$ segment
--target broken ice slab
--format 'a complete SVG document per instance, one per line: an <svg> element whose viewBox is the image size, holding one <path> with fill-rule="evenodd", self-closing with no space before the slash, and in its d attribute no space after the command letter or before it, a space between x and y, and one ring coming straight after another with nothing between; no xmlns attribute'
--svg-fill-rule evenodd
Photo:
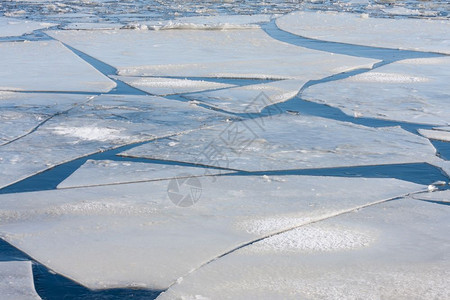
<svg viewBox="0 0 450 300"><path fill-rule="evenodd" d="M229 112L242 113L260 113L265 107L289 100L290 99L297 95L302 86L309 80L307 79L303 80L284 80L261 84L251 85L215 91L204 92L187 95L185 97L191 100L197 100L212 106Z"/></svg>
<svg viewBox="0 0 450 300"><path fill-rule="evenodd" d="M227 88L235 86L235 85L214 82L202 80L195 80L171 78L149 77L137 77L115 76L112 77L116 79L124 82L129 85L154 95L164 96L185 93L199 92L199 91L219 89Z"/></svg>
<svg viewBox="0 0 450 300"><path fill-rule="evenodd" d="M433 130L419 129L418 132L423 136L429 139L439 140L441 141L450 142L450 130L440 130L440 128L434 128ZM449 120L450 122L450 118L449 116Z"/></svg>
<svg viewBox="0 0 450 300"><path fill-rule="evenodd" d="M386 65L371 71L341 80L311 86L302 93L302 98L306 100L321 103L339 108L348 115L358 117L366 117L414 123L445 125L450 124L450 107L449 103L450 89L450 71L450 57L441 58L409 59Z"/></svg>
<svg viewBox="0 0 450 300"><path fill-rule="evenodd" d="M57 25L57 24L30 21L28 20L0 17L0 37L5 37L20 36L24 34L33 32L34 30L46 28Z"/></svg>
<svg viewBox="0 0 450 300"><path fill-rule="evenodd" d="M324 168L350 166L424 162L433 159L435 154L435 149L428 140L405 131L399 127L373 128L321 118L303 115L292 115L285 114L252 119L240 122L232 122L190 133L183 134L172 138L178 143L177 147L171 147L172 140L160 140L137 147L121 153L126 156L179 161L247 171L286 170L310 168Z"/></svg>
<svg viewBox="0 0 450 300"><path fill-rule="evenodd" d="M4 261L0 263L0 293L2 299L7 299L34 300L41 299L35 291L33 275L32 269L32 265L30 261Z"/></svg>
<svg viewBox="0 0 450 300"><path fill-rule="evenodd" d="M160 295L158 299L296 299L446 299L450 297L450 288L448 284L450 261L449 219L450 207L417 201L408 198L384 203L308 225L277 235L240 249L208 264L179 279L176 284Z"/></svg>
<svg viewBox="0 0 450 300"><path fill-rule="evenodd" d="M210 168L203 168L187 166L166 163L136 162L127 161L95 160L89 160L57 187L59 188L68 188L118 184L138 182L164 180L162 179L182 178L192 176L217 175L232 173L228 171Z"/></svg>
<svg viewBox="0 0 450 300"><path fill-rule="evenodd" d="M207 125L217 124L227 119L226 115L186 103L150 96L115 96L103 95L71 110L68 113L56 116L47 122L33 133L14 142L0 147L0 188L8 185L55 166L99 151L114 148L121 145L144 141L197 129ZM54 94L55 99L59 96Z"/></svg>
<svg viewBox="0 0 450 300"><path fill-rule="evenodd" d="M107 92L115 87L115 83L109 79L57 41L35 41L33 42L6 42L0 43L0 63L2 67L0 70L0 90L31 91L61 91L84 92Z"/></svg>
<svg viewBox="0 0 450 300"><path fill-rule="evenodd" d="M428 201L437 202L442 202L442 204L446 205L450 205L450 190L447 190L443 191L438 191L430 193L427 193L416 195L413 198L415 199Z"/></svg>
<svg viewBox="0 0 450 300"><path fill-rule="evenodd" d="M199 178L195 185L180 184L177 192L173 187L177 182L167 180L133 184L0 195L1 209L0 233L10 243L56 272L68 277L92 289L123 287L143 287L153 289L165 289L179 278L210 260L238 246L268 234L325 218L381 200L425 189L427 187L394 179L377 179L297 176L221 176L213 180L208 177ZM187 208L175 206L175 196L189 197L196 204ZM260 220L273 220L261 229Z"/></svg>
<svg viewBox="0 0 450 300"><path fill-rule="evenodd" d="M28 93L4 92L0 91L0 140L0 145L11 141L25 134L29 133L48 119L55 115L63 112L78 104L88 101L89 97L84 95L47 94L43 93L36 94Z"/></svg>
<svg viewBox="0 0 450 300"><path fill-rule="evenodd" d="M276 23L279 28L294 34L314 39L351 44L375 47L389 48L441 53L450 54L450 21L444 20L409 19L377 18L369 17L366 13L361 15L348 13L324 12L319 11L317 12L297 12L289 14L277 19Z"/></svg>
<svg viewBox="0 0 450 300"><path fill-rule="evenodd" d="M311 79L318 79L338 73L361 68L369 68L378 61L371 59L361 58L307 49L280 42L271 38L262 29L251 29L247 30L165 30L159 31L135 30L55 31L48 31L47 34L95 58L115 67L121 76L158 76L203 77L249 78L267 79L304 79L306 76Z"/></svg>

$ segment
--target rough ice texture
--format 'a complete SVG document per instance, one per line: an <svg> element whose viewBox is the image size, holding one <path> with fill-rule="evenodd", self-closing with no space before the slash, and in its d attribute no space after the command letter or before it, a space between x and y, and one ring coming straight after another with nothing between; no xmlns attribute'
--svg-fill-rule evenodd
<svg viewBox="0 0 450 300"><path fill-rule="evenodd" d="M439 140L443 141L450 142L450 131L444 130L435 129L433 130L420 129L418 130L421 135L429 139ZM449 119L450 121L450 116Z"/></svg>
<svg viewBox="0 0 450 300"><path fill-rule="evenodd" d="M112 96L102 95L81 106L78 106L67 113L54 117L33 133L14 142L0 147L0 187L8 185L57 165L92 153L130 143L148 140L196 129L224 121L227 117L222 114L193 105L151 96ZM50 97L58 98L58 94L54 94ZM75 99L79 99L78 95Z"/></svg>
<svg viewBox="0 0 450 300"><path fill-rule="evenodd" d="M265 107L288 100L296 96L300 89L308 80L282 80L269 83L246 86L207 92L198 93L187 95L186 98L203 102L213 107L221 109L226 111L238 113L260 113Z"/></svg>
<svg viewBox="0 0 450 300"><path fill-rule="evenodd" d="M448 283L450 263L449 215L450 207L407 199L381 204L336 217L267 239L239 250L209 264L182 278L157 299L164 299L449 299L450 289Z"/></svg>
<svg viewBox="0 0 450 300"><path fill-rule="evenodd" d="M197 92L207 90L221 89L231 87L235 85L199 80L178 79L172 78L144 77L135 77L115 76L113 77L124 82L134 87L147 92L153 95L158 95L163 96L176 94Z"/></svg>
<svg viewBox="0 0 450 300"><path fill-rule="evenodd" d="M284 16L276 20L276 24L281 29L302 36L315 39L336 42L377 47L412 50L450 54L450 21L444 20L404 19L374 18L363 15L346 13L326 12L296 12Z"/></svg>
<svg viewBox="0 0 450 300"><path fill-rule="evenodd" d="M393 179L377 179L297 176L280 176L269 181L263 176L221 176L214 179L206 177L200 179L202 194L196 205L186 208L177 207L168 198L168 181L162 181L102 187L96 187L17 194L0 195L1 206L0 211L0 234L9 242L53 270L93 289L136 286L154 289L165 289L179 278L210 260L236 247L268 233L275 232L332 216L373 202L424 189L424 186ZM249 232L242 224L249 220L258 220L267 218L278 219L292 218L293 222L280 222L265 233ZM206 292L209 285L202 285ZM189 192L182 187L181 193Z"/></svg>
<svg viewBox="0 0 450 300"><path fill-rule="evenodd" d="M53 41L37 41L33 42L4 42L0 43L0 63L2 67L0 69L0 90L52 91L64 91L107 92L115 87L115 83L106 77L68 49L59 42Z"/></svg>
<svg viewBox="0 0 450 300"><path fill-rule="evenodd" d="M185 166L151 163L140 163L124 161L97 160L89 160L69 177L60 184L57 188L63 188L85 186L90 186L147 181L152 181L165 179L178 178L189 176L213 175L230 173L223 170L207 168L189 167ZM176 148L176 142L172 145Z"/></svg>
<svg viewBox="0 0 450 300"><path fill-rule="evenodd" d="M0 262L0 294L2 299L21 300L34 300L41 299L36 292L34 286L33 275L32 270L32 266L30 261L8 261L6 262Z"/></svg>
<svg viewBox="0 0 450 300"><path fill-rule="evenodd" d="M302 94L303 99L337 107L347 114L356 117L367 117L407 122L446 125L450 123L450 77L450 57L418 59L409 59L390 64L365 73L342 80L315 85L308 88Z"/></svg>
<svg viewBox="0 0 450 300"><path fill-rule="evenodd" d="M295 46L277 41L271 38L261 29L251 29L249 30L173 30L153 31L143 30L47 31L49 35L67 44L115 67L121 76L170 76L193 77L217 77L275 79L287 79L303 78L318 79L338 73L363 67L370 67L377 61L372 59L360 58L313 50Z"/></svg>
<svg viewBox="0 0 450 300"><path fill-rule="evenodd" d="M39 94L8 92L4 92L0 91L0 146L17 138L29 133L39 125L43 123L50 118L71 108L78 104L88 101L88 96L78 95L71 95Z"/></svg>
<svg viewBox="0 0 450 300"><path fill-rule="evenodd" d="M27 33L30 33L35 30L45 28L56 25L56 24L47 23L41 22L37 22L25 20L10 18L0 17L0 37L20 36Z"/></svg>
<svg viewBox="0 0 450 300"><path fill-rule="evenodd" d="M432 160L435 156L435 149L428 140L405 131L399 127L371 128L344 122L302 115L292 115L284 114L257 119L252 119L240 122L233 122L178 136L173 139L179 143L177 147L170 147L171 140L160 140L125 151L123 155L128 156L172 160L249 171L297 169L310 168L324 168L350 166L422 162Z"/></svg>

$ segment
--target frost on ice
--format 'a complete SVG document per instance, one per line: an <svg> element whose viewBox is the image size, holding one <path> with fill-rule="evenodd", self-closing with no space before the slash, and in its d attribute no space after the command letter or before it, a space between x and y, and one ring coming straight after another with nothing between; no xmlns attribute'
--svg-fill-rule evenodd
<svg viewBox="0 0 450 300"><path fill-rule="evenodd" d="M446 125L450 123L450 78L450 58L444 57L442 58L410 59L396 62L359 75L353 76L343 80L324 83L312 86L305 90L302 95L303 99L333 106L352 116L367 117L415 123Z"/></svg>
<svg viewBox="0 0 450 300"><path fill-rule="evenodd" d="M171 140L163 139L128 150L121 154L127 156L187 162L219 167L249 171L284 170L310 168L324 168L365 165L389 164L423 162L433 160L435 153L435 149L428 140L405 131L398 127L373 128L321 118L302 115L290 115L284 114L263 118L227 123L172 138L179 143L178 147L170 147Z"/></svg>
<svg viewBox="0 0 450 300"><path fill-rule="evenodd" d="M32 269L32 265L30 261L4 261L0 263L0 294L2 299L6 299L35 300L41 299L36 292L34 285Z"/></svg>
<svg viewBox="0 0 450 300"><path fill-rule="evenodd" d="M250 78L267 79L318 79L342 72L365 67L370 67L377 61L372 59L354 57L307 49L280 42L270 38L262 29L249 29L247 30L167 30L158 31L140 30L48 31L47 33L57 39L106 63L115 67L121 76L158 76L203 77Z"/></svg>
<svg viewBox="0 0 450 300"><path fill-rule="evenodd" d="M2 67L0 69L0 90L53 91L101 92L107 92L115 87L115 83L103 75L60 43L53 41L35 41L33 42L4 42L0 43L0 62Z"/></svg>
<svg viewBox="0 0 450 300"><path fill-rule="evenodd" d="M102 185L148 181L176 178L188 174L191 176L198 176L231 173L226 171L217 169L193 167L174 165L151 163L143 163L123 161L117 161L103 160L99 161L93 160L89 160L69 177L60 184L58 188ZM175 142L173 146L177 146Z"/></svg>
<svg viewBox="0 0 450 300"><path fill-rule="evenodd" d="M45 23L43 22L37 22L12 18L0 17L0 37L5 37L20 36L27 33L31 33L33 31L38 29L47 28L58 24Z"/></svg>
<svg viewBox="0 0 450 300"><path fill-rule="evenodd" d="M158 299L188 299L200 295L209 299L220 299L224 296L235 299L263 298L274 299L386 299L415 298L446 299L450 297L450 289L448 285L450 262L448 217L450 210L449 206L416 201L407 198L377 205L339 216L277 235L240 249L191 273L160 295Z"/></svg>
<svg viewBox="0 0 450 300"><path fill-rule="evenodd" d="M154 289L164 289L181 277L210 260L234 248L271 232L276 232L319 220L381 200L424 189L424 186L393 179L376 179L296 176L278 176L269 182L265 176L220 176L214 182L208 177L201 178L203 198L187 210L176 206L168 199L167 190L168 180L134 184L24 193L12 195L0 195L1 209L0 233L9 242L53 270L93 289L121 287L144 287ZM252 229L252 221L273 219L270 231L258 232Z"/></svg>
<svg viewBox="0 0 450 300"><path fill-rule="evenodd" d="M295 12L279 18L276 21L277 26L281 29L304 37L328 41L367 46L387 48L402 49L450 54L450 22L447 20L403 19L385 18L372 18L364 14L360 15L348 13L324 12Z"/></svg>

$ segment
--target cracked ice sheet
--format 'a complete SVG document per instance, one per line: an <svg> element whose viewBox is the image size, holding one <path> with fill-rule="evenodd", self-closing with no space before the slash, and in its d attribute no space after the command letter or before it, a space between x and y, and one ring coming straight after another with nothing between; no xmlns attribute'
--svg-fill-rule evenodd
<svg viewBox="0 0 450 300"><path fill-rule="evenodd" d="M348 115L359 117L370 117L389 120L396 120L405 122L445 125L450 124L450 107L449 103L450 93L450 71L450 58L444 57L442 58L416 59L404 60L387 65L368 72L337 81L324 83L312 86L305 90L302 94L302 98L306 100L325 104L339 108Z"/></svg>
<svg viewBox="0 0 450 300"><path fill-rule="evenodd" d="M216 91L204 92L187 95L185 97L191 100L197 100L212 106L229 112L242 113L259 113L266 107L278 103L286 101L296 96L300 89L309 80L305 79L306 80L284 80L268 83L238 87L227 89L223 89Z"/></svg>
<svg viewBox="0 0 450 300"><path fill-rule="evenodd" d="M0 195L1 209L0 235L9 242L53 270L93 289L136 286L154 289L165 289L178 278L213 258L244 243L267 234L317 220L377 201L415 191L424 190L425 186L394 179L376 179L329 177L290 176L220 176L215 181L206 177L200 179L202 197L195 205L188 208L177 207L168 198L168 181L158 181L125 185L47 191L18 194ZM266 218L273 221L261 231L249 230Z"/></svg>
<svg viewBox="0 0 450 300"><path fill-rule="evenodd" d="M112 184L162 180L164 179L179 178L195 176L226 174L231 173L223 170L217 169L193 167L174 165L151 163L140 163L124 161L98 160L89 160L57 187L64 188L81 187Z"/></svg>
<svg viewBox="0 0 450 300"><path fill-rule="evenodd" d="M215 112L191 104L150 96L111 96L103 95L80 107L76 107L68 113L54 117L32 134L10 144L0 147L0 187L3 187L62 163L103 150L114 148L126 144L153 139L200 128L204 126L214 124L226 119L226 115Z"/></svg>
<svg viewBox="0 0 450 300"><path fill-rule="evenodd" d="M318 79L342 72L360 68L370 68L378 61L371 59L354 57L307 49L277 41L271 38L262 29L250 29L248 30L171 30L153 31L143 30L47 31L47 34L116 68L120 76L166 76L199 77L251 78L266 79L292 79L301 78Z"/></svg>
<svg viewBox="0 0 450 300"><path fill-rule="evenodd" d="M7 92L0 91L0 145L19 137L29 132L47 119L56 114L60 113L69 109L78 103L84 102L88 100L88 96L81 95L49 94L39 94Z"/></svg>
<svg viewBox="0 0 450 300"><path fill-rule="evenodd" d="M164 96L176 94L197 92L201 91L234 87L235 85L221 83L211 82L203 80L195 80L181 79L169 78L147 77L137 77L115 76L112 77L116 79L124 82L129 85L154 95Z"/></svg>
<svg viewBox="0 0 450 300"><path fill-rule="evenodd" d="M433 52L450 54L450 22L446 20L402 19L372 18L364 14L360 15L347 13L325 12L295 12L277 19L276 24L281 29L304 37L328 41L367 46Z"/></svg>
<svg viewBox="0 0 450 300"><path fill-rule="evenodd" d="M311 116L283 114L264 118L252 119L241 122L233 122L208 128L195 132L180 135L169 141L163 139L128 150L120 154L127 156L179 161L249 171L280 170L312 168L323 168L368 165L410 163L432 161L435 157L435 149L428 140L405 131L399 127L373 128ZM178 142L177 148L170 146L174 141Z"/></svg>
<svg viewBox="0 0 450 300"><path fill-rule="evenodd" d="M434 128L433 130L419 129L418 132L423 136L429 139L439 140L441 141L450 142L450 130L442 130L439 128ZM449 116L449 120L450 122L450 118Z"/></svg>
<svg viewBox="0 0 450 300"><path fill-rule="evenodd" d="M30 21L26 20L16 19L10 18L0 17L0 37L20 36L27 33L30 33L35 30L40 29L46 28L57 25L57 24Z"/></svg>
<svg viewBox="0 0 450 300"><path fill-rule="evenodd" d="M55 41L35 41L33 42L6 42L0 43L0 63L2 67L0 70L0 90L54 91L95 92L107 92L115 87L115 83L88 64L60 43Z"/></svg>
<svg viewBox="0 0 450 300"><path fill-rule="evenodd" d="M422 194L413 196L414 199L419 199L432 201L436 201L446 203L447 203L448 206L450 203L450 190L447 190L443 191L438 191L431 193Z"/></svg>
<svg viewBox="0 0 450 300"><path fill-rule="evenodd" d="M448 284L450 261L449 219L450 207L417 201L408 198L378 205L309 225L261 241L223 257L182 278L157 299L165 299L448 299L450 295L450 288Z"/></svg>
<svg viewBox="0 0 450 300"><path fill-rule="evenodd" d="M23 300L28 299L41 299L38 295L35 290L32 269L32 265L30 261L9 261L7 262L0 262L0 294L3 299L19 299Z"/></svg>

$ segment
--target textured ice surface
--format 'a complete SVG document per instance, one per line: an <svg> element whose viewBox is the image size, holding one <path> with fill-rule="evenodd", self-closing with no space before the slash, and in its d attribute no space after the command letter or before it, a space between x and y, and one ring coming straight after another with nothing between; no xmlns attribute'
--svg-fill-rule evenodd
<svg viewBox="0 0 450 300"><path fill-rule="evenodd" d="M65 47L61 43L54 41L36 41L34 42L4 42L0 43L0 63L2 67L0 69L0 90L54 91L73 91L96 92L106 92L115 87L115 83L103 75Z"/></svg>
<svg viewBox="0 0 450 300"><path fill-rule="evenodd" d="M18 300L35 299L33 300L41 299L35 291L33 279L32 266L30 261L9 261L5 262L0 262L0 294L2 299Z"/></svg>
<svg viewBox="0 0 450 300"><path fill-rule="evenodd" d="M393 179L377 179L293 176L280 176L268 178L264 176L222 176L213 181L209 178L200 178L202 196L196 205L187 208L176 207L168 198L168 181L163 181L102 187L96 187L17 194L0 195L1 209L0 234L9 242L55 271L91 288L106 288L130 286L148 287L154 289L164 289L179 278L208 261L242 244L269 233L289 228L321 219L380 200L423 189L424 186ZM264 232L252 231L252 222L274 218L272 226ZM180 186L180 193L190 192L184 186Z"/></svg>
<svg viewBox="0 0 450 300"><path fill-rule="evenodd" d="M267 106L282 102L294 97L298 93L300 89L309 79L303 80L282 80L269 83L252 85L227 89L223 89L216 91L204 92L187 95L186 98L203 102L216 108L231 112L242 113L258 113Z"/></svg>
<svg viewBox="0 0 450 300"><path fill-rule="evenodd" d="M7 185L54 166L92 153L125 144L157 138L196 129L226 120L224 115L186 103L171 101L162 98L149 96L110 96L104 95L93 99L88 103L73 109L67 113L54 117L33 133L13 143L0 147L0 187Z"/></svg>
<svg viewBox="0 0 450 300"><path fill-rule="evenodd" d="M335 54L302 48L277 41L271 38L260 29L250 29L248 30L171 30L153 31L143 30L47 31L49 35L68 44L73 47L113 66L118 70L119 75L201 77L216 77L253 78L304 79L306 75L311 79L318 79L337 73L364 67L371 67L376 60Z"/></svg>
<svg viewBox="0 0 450 300"><path fill-rule="evenodd" d="M401 49L415 50L429 52L436 52L450 54L450 21L444 20L404 19L372 18L365 14L360 15L356 14L329 12L295 12L277 19L276 24L283 30L302 36L315 39L337 42L377 47Z"/></svg>
<svg viewBox="0 0 450 300"><path fill-rule="evenodd" d="M369 117L407 122L446 125L450 123L450 75L450 58L413 59L404 60L381 67L371 71L342 80L315 85L305 90L302 95L303 99L337 107L349 115L359 117Z"/></svg>
<svg viewBox="0 0 450 300"><path fill-rule="evenodd" d="M428 140L405 131L399 127L371 128L353 124L303 115L291 115L283 114L260 119L252 119L241 122L233 122L178 136L170 140L160 140L131 149L122 154L127 156L174 160L249 171L312 168L323 168L347 166L423 162L434 158L435 150ZM169 146L174 140L180 143L176 147Z"/></svg>
<svg viewBox="0 0 450 300"><path fill-rule="evenodd" d="M11 18L0 17L0 37L20 36L27 33L30 33L35 30L45 28L56 25L56 24L47 23L30 21Z"/></svg>
<svg viewBox="0 0 450 300"><path fill-rule="evenodd" d="M439 140L443 141L450 142L450 131L448 130L441 130L438 128L436 128L432 130L420 129L418 130L421 135L425 137L430 139ZM449 119L450 121L450 116Z"/></svg>
<svg viewBox="0 0 450 300"><path fill-rule="evenodd" d="M147 92L154 95L158 95L163 96L183 93L187 93L232 87L235 85L206 81L204 80L195 80L181 79L169 78L147 77L135 77L115 76L113 77L117 79L123 81L132 86L139 89Z"/></svg>
<svg viewBox="0 0 450 300"><path fill-rule="evenodd" d="M385 203L309 225L267 239L239 250L209 264L182 278L166 292L160 295L158 299L343 299L446 299L450 297L450 290L448 283L450 272L449 225L448 218L450 207L407 199Z"/></svg>
<svg viewBox="0 0 450 300"><path fill-rule="evenodd" d="M131 182L147 181L176 178L191 176L198 176L231 173L222 170L207 168L189 167L185 166L150 163L140 163L124 161L97 160L89 160L69 177L60 184L57 188L63 188L85 186L90 186ZM176 143L174 143L173 147L176 147Z"/></svg>

